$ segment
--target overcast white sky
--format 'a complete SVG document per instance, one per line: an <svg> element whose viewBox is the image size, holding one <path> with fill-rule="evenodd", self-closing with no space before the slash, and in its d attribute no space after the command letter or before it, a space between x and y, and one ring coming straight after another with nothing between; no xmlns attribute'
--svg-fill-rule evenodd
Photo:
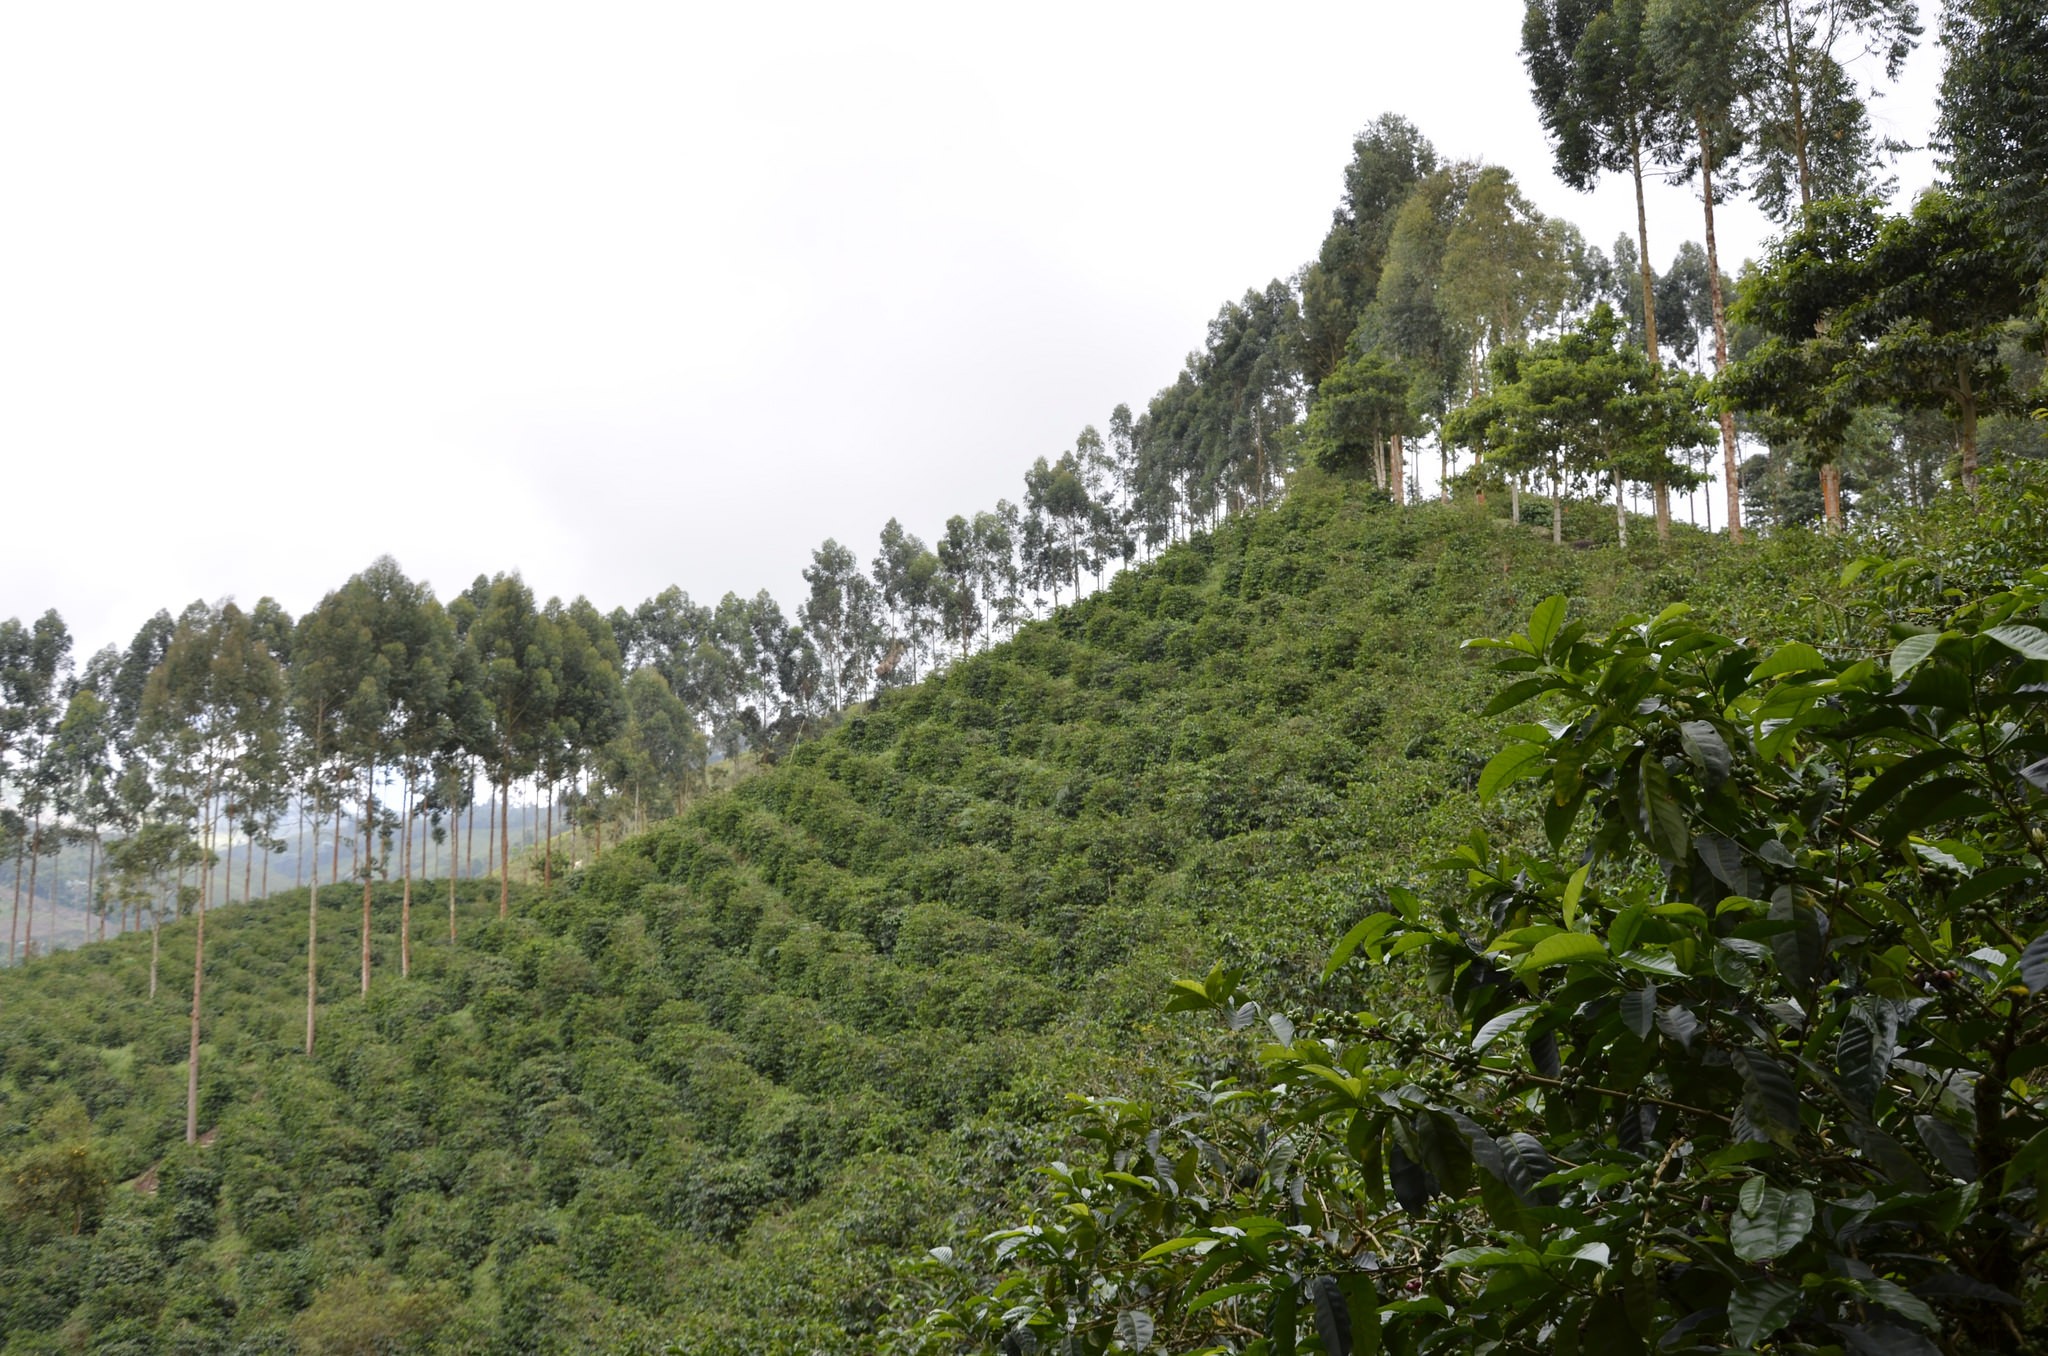
<svg viewBox="0 0 2048 1356"><path fill-rule="evenodd" d="M1354 132L1384 111L1405 113L1447 154L1507 165L1544 210L1569 217L1602 245L1633 223L1625 182L1582 197L1556 184L1517 55L1521 0L1316 4L779 5L437 4L20 4L0 14L0 504L0 617L60 608L87 648L125 639L149 612L200 598L276 596L296 614L381 552L450 593L478 573L519 568L538 591L630 605L673 582L702 600L767 587L793 610L810 549L830 534L868 558L889 515L929 538L948 515L1019 497L1022 469L1170 381L1220 303L1299 267L1324 235ZM1884 131L1925 141L1940 55L1925 49L1877 112ZM1653 205L1651 250L1660 264L1701 226L1695 199L1667 188ZM1757 248L1766 225L1739 205L1724 217L1724 267ZM1901 168L1909 190L1930 176L1921 156Z"/></svg>

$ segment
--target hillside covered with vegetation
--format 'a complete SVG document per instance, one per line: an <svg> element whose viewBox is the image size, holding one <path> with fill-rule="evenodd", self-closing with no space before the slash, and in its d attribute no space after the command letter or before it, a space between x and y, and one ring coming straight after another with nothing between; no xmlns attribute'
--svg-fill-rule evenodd
<svg viewBox="0 0 2048 1356"><path fill-rule="evenodd" d="M465 885L459 940L423 928L408 978L384 967L395 947L395 885L378 886L373 987L364 999L348 969L326 975L321 1043L304 1056L305 896L293 894L210 915L201 1146L180 1144L193 921L165 926L156 996L147 934L63 954L5 976L0 1102L9 1166L4 1325L18 1350L140 1343L356 1350L376 1332L463 1347L574 1349L595 1341L703 1351L838 1350L879 1339L903 1259L946 1239L963 1245L1018 1200L1021 1169L1055 1146L1063 1090L1145 1066L1155 1045L1184 1039L1155 1020L1161 980L1228 954L1276 993L1299 988L1375 887L1407 877L1421 846L1455 843L1473 821L1469 788L1491 750L1487 672L1458 649L1558 590L1609 616L1718 580L1733 616L1771 615L1835 553L1815 542L1737 561L1706 537L1636 552L1556 550L1537 532L1451 506L1404 513L1357 484L1325 483L1182 547L1007 645L870 704L769 772L622 847L498 921L495 894ZM360 919L353 895L323 894L321 940L352 955Z"/></svg>
<svg viewBox="0 0 2048 1356"><path fill-rule="evenodd" d="M802 604L662 590L633 608L540 597L514 572L443 595L383 556L294 619L275 600L196 602L75 664L61 616L0 622L0 836L15 873L0 1014L0 1351L638 1351L1322 1355L1761 1350L1887 1356L2039 1350L2048 1321L2048 1005L2048 591L2041 350L2048 330L2047 126L2025 92L2048 67L2048 32L2024 3L1948 0L1940 186L1891 206L1856 62L1895 72L1921 30L1904 0L1529 0L1522 51L1562 179L1661 173L1697 187L1705 234L1657 274L1645 225L1604 251L1533 207L1505 168L1446 157L1397 115L1362 130L1318 257L1222 309L1174 382L1025 472L1023 502L952 518L930 545L891 519L869 564L832 539L813 551ZM1713 212L1740 192L1783 225L1766 258L1725 275Z"/></svg>

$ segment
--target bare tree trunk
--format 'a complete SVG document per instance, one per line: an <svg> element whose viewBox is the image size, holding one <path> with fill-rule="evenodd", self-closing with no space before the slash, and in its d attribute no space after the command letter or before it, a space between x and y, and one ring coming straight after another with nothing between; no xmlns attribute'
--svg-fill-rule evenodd
<svg viewBox="0 0 2048 1356"><path fill-rule="evenodd" d="M490 798L490 806L487 818L487 845L486 878L497 873L495 860L500 834L498 823L499 796L494 790Z"/></svg>
<svg viewBox="0 0 2048 1356"><path fill-rule="evenodd" d="M449 942L454 943L457 939L457 898L458 876L455 860L455 843L452 836L460 827L459 820L451 813L451 828L450 857L448 881Z"/></svg>
<svg viewBox="0 0 2048 1356"><path fill-rule="evenodd" d="M10 927L9 964L14 964L16 957L16 945L19 937L20 923L20 908L23 882L22 861L26 843L18 838L15 859L13 909Z"/></svg>
<svg viewBox="0 0 2048 1356"><path fill-rule="evenodd" d="M551 778L546 785L546 821L544 843L544 886L552 887L552 857L553 821L556 787Z"/></svg>
<svg viewBox="0 0 2048 1356"><path fill-rule="evenodd" d="M475 804L474 790L472 788L469 798L470 802L467 808L467 824L464 840L466 851L463 874L466 877L474 877L474 830Z"/></svg>
<svg viewBox="0 0 2048 1356"><path fill-rule="evenodd" d="M360 973L361 993L367 995L371 977L372 879L374 872L376 819L374 785L374 759L366 772L365 797L365 813L363 826L363 855L360 867L363 878Z"/></svg>
<svg viewBox="0 0 2048 1356"><path fill-rule="evenodd" d="M501 891L500 902L500 919L507 918L509 910L509 820L510 816L509 795L511 780L510 770L508 766L505 770L501 787L502 813L498 815L500 838L499 846Z"/></svg>
<svg viewBox="0 0 2048 1356"><path fill-rule="evenodd" d="M198 1137L198 1101L199 1055L203 977L204 926L206 915L206 898L203 890L198 903L195 938L195 954L188 1057L187 1082L186 1144L196 1144Z"/></svg>
<svg viewBox="0 0 2048 1356"><path fill-rule="evenodd" d="M1654 298L1654 275L1649 252L1640 135L1631 136L1632 171L1637 214L1640 280L1642 291L1646 353L1654 369L1660 365Z"/></svg>
<svg viewBox="0 0 2048 1356"><path fill-rule="evenodd" d="M1551 490L1553 507L1552 518L1552 537L1553 545L1562 545L1562 507L1561 470L1554 460L1552 470Z"/></svg>
<svg viewBox="0 0 2048 1356"><path fill-rule="evenodd" d="M1615 488L1615 504L1619 547L1625 550L1628 546L1627 515L1622 479L1617 474Z"/></svg>
<svg viewBox="0 0 2048 1356"><path fill-rule="evenodd" d="M1698 123L1702 152L1701 171L1705 220L1705 243L1707 255L1717 374L1724 371L1728 361L1728 351L1725 309L1715 234L1712 141L1705 123L1703 118ZM1740 543L1743 539L1736 456L1736 441L1733 412L1724 408L1720 416L1730 542Z"/></svg>
<svg viewBox="0 0 2048 1356"><path fill-rule="evenodd" d="M410 944L410 911L412 882L413 792L410 776L406 775L402 799L404 805L401 853L402 887L400 948L401 978L409 978Z"/></svg>
<svg viewBox="0 0 2048 1356"><path fill-rule="evenodd" d="M1824 526L1828 532L1840 532L1843 528L1843 507L1841 497L1840 466L1831 460L1818 467L1824 506Z"/></svg>
<svg viewBox="0 0 2048 1356"><path fill-rule="evenodd" d="M149 998L153 1000L157 993L159 968L161 919L162 908L159 900L152 909L151 954L149 977Z"/></svg>
<svg viewBox="0 0 2048 1356"><path fill-rule="evenodd" d="M1791 0L1780 0L1780 19L1784 36L1788 79L1792 110L1794 148L1802 209L1811 205L1811 178L1808 155L1808 138L1805 121L1803 98L1799 75L1798 50Z"/></svg>
<svg viewBox="0 0 2048 1356"><path fill-rule="evenodd" d="M318 992L317 973L318 874L317 865L319 822L316 818L315 824L311 878L309 889L305 1047L305 1053L309 1058L314 1054ZM303 805L302 801L301 822L301 842L303 845Z"/></svg>
<svg viewBox="0 0 2048 1356"><path fill-rule="evenodd" d="M29 851L30 867L28 886L28 911L23 953L24 963L33 957L33 931L37 882L40 853L40 816L38 812L34 821L34 828Z"/></svg>
<svg viewBox="0 0 2048 1356"><path fill-rule="evenodd" d="M99 835L96 827L90 841L87 880L87 908L89 913L96 902L95 888L98 857ZM106 912L102 908L99 912L98 940L103 942L106 938Z"/></svg>
<svg viewBox="0 0 2048 1356"><path fill-rule="evenodd" d="M1402 506L1407 505L1407 470L1403 435L1397 432L1390 438L1391 472L1395 503Z"/></svg>

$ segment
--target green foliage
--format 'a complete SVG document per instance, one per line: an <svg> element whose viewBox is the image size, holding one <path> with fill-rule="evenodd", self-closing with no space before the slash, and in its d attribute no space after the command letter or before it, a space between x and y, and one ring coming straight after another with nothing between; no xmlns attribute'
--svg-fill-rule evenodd
<svg viewBox="0 0 2048 1356"><path fill-rule="evenodd" d="M1023 1206L1022 1167L1056 1152L1065 1088L1130 1085L1189 1051L1186 1034L1155 1020L1155 979L1217 954L1264 994L1307 995L1330 938L1356 921L1359 892L1402 879L1418 842L1462 837L1483 743L1484 668L1459 654L1457 637L1507 625L1530 598L1561 589L1610 616L1686 580L1754 578L1759 603L1785 606L1785 580L1699 542L1660 557L1562 551L1461 509L1397 510L1362 485L1322 482L1169 552L1059 616L918 686L891 690L761 773L591 863L552 892L513 890L509 919L495 919L498 882L457 882L460 944L422 929L409 979L396 975L399 882L373 881L372 940L381 976L363 999L353 964L322 966L317 1053L304 1049L305 895L209 913L200 1146L181 1146L192 923L166 922L155 1002L148 998L149 935L137 933L0 976L0 1157L43 1151L28 1128L71 1095L83 1106L108 1190L84 1215L44 1207L0 1220L0 1287L9 1332L115 1341L486 1346L499 1334L562 1349L688 1343L695 1352L875 1348L916 1279L897 1275L898 1260L937 1239L963 1247ZM322 955L359 952L360 902L321 890ZM644 679L634 720L666 708ZM144 876L167 867L122 850Z"/></svg>
<svg viewBox="0 0 2048 1356"><path fill-rule="evenodd" d="M2048 1294L2041 1266L2048 1113L2035 1080L2048 1026L2048 913L2040 906L2048 744L2039 698L2048 669L2048 570L1981 592L1959 592L1921 563L1863 561L1842 577L1855 603L1828 636L1748 644L1704 624L1682 603L1596 632L1552 596L1492 652L1503 684L1491 712L1534 710L1478 774L1478 794L1513 815L1452 851L1429 895L1391 886L1346 935L1323 972L1331 991L1277 1000L1226 966L1175 984L1168 1010L1211 1014L1222 1046L1133 1092L1076 1099L1070 1150L1048 1167L1037 1207L978 1254L936 1249L918 1269L936 1303L907 1339L919 1350L1355 1351L1804 1350L2037 1350ZM2006 559L2040 555L2040 524L2014 549L2005 521L1971 534Z"/></svg>

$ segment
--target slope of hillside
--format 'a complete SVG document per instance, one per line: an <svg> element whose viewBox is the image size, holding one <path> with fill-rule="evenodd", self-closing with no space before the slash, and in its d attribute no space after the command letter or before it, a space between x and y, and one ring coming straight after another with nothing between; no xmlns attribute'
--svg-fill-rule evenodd
<svg viewBox="0 0 2048 1356"><path fill-rule="evenodd" d="M856 711L773 770L618 849L501 924L481 902L464 905L459 942L422 920L410 979L382 969L367 999L355 997L349 892L322 899L326 1011L317 1056L302 1057L305 899L281 896L210 919L202 1148L180 1143L190 924L165 930L159 993L148 997L149 938L94 945L0 976L0 1155L9 1167L0 1233L0 1324L7 1350L527 1350L848 1351L870 1346L904 1256L975 1232L1013 1203L1017 1174L1053 1144L1062 1089L1106 1085L1160 1044L1196 1039L1154 1020L1163 983L1227 954L1271 991L1306 982L1374 885L1402 878L1478 813L1467 791L1493 740L1479 713L1492 677L1457 648L1559 591L1594 618L1687 597L1714 599L1734 624L1796 607L1801 580L1825 578L1836 551L1812 538L1733 556L1713 539L1574 551L1460 506L1397 510L1353 486L1305 482L1281 505L1174 550L1014 641ZM395 952L396 896L385 892L378 961ZM1611 519L1594 507L1582 531L1612 537Z"/></svg>

